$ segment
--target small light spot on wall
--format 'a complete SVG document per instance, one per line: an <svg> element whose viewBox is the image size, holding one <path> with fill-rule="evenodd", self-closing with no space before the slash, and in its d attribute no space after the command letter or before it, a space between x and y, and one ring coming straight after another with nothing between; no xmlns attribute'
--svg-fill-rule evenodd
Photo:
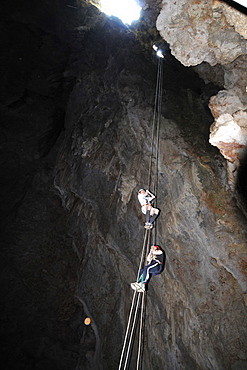
<svg viewBox="0 0 247 370"><path fill-rule="evenodd" d="M84 324L86 325L90 325L91 324L91 320L88 316L86 319L85 317Z"/></svg>

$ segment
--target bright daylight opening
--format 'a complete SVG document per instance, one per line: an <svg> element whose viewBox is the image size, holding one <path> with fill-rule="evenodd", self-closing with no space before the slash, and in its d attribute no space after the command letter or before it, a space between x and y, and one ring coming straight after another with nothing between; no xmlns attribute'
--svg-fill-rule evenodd
<svg viewBox="0 0 247 370"><path fill-rule="evenodd" d="M134 20L138 20L140 16L141 7L137 5L137 4L135 0L101 0L101 9L105 14L109 16L113 16L117 17L122 20L123 23L127 24L131 24Z"/></svg>

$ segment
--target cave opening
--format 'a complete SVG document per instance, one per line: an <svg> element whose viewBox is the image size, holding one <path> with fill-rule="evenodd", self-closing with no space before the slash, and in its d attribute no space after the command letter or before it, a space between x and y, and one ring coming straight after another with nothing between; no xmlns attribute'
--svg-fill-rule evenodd
<svg viewBox="0 0 247 370"><path fill-rule="evenodd" d="M101 0L100 3L100 8L102 12L109 16L114 16L120 19L121 19L124 24L130 24L135 21L138 21L140 17L141 7L137 4L136 0Z"/></svg>

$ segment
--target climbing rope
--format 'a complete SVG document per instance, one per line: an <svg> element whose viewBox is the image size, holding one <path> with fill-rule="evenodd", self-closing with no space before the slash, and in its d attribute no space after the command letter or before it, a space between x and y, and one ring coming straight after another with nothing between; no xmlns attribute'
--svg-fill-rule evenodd
<svg viewBox="0 0 247 370"><path fill-rule="evenodd" d="M144 323L145 313L146 303L145 305L146 297L146 292L142 294L142 300L141 313L139 331L139 335L138 350L136 366L136 370L139 370L139 368L141 364L141 360L143 347L144 341L143 342L144 330Z"/></svg>
<svg viewBox="0 0 247 370"><path fill-rule="evenodd" d="M138 341L137 352L136 370L139 370L141 366L141 362L143 351L143 342L145 322L146 298L146 291L142 293L138 293L134 291L124 340L118 370L126 370L130 362L130 355L134 345L134 336L136 328L138 315L138 310L140 310L140 317ZM154 109L152 124L151 152L148 175L148 188L149 190L152 184L151 182L152 176L154 180L153 183L154 193L157 194L158 188L158 173L159 151L159 141L160 123L162 99L163 62L163 58L158 58L158 65L155 96ZM140 271L144 263L145 257L147 256L150 246L150 229L146 229L144 237L140 262L137 275L137 279L138 279ZM154 242L151 244L156 244L155 242L157 235L156 227L155 229ZM153 168L153 158L155 158L154 169ZM140 300L141 295L142 299Z"/></svg>
<svg viewBox="0 0 247 370"><path fill-rule="evenodd" d="M161 113L162 97L162 93L163 71L163 59L159 58L158 62L158 66L156 84L155 99L154 106L154 110L152 124L151 147L151 153L149 165L148 180L148 189L150 189L152 184L151 181L153 173L155 175L154 188L154 193L156 193L157 182L158 168L158 155L159 143L160 121ZM156 150L155 155L156 160L154 166L154 171L152 171L152 167L154 154L154 150ZM156 137L155 134L155 125L156 127Z"/></svg>
<svg viewBox="0 0 247 370"><path fill-rule="evenodd" d="M161 114L162 100L162 96L163 74L163 58L159 58L158 63L156 83L155 97L153 118L152 123L151 148L151 152L149 164L148 181L148 189L152 188L152 180L153 178L153 193L158 195L158 176L159 170L158 172L159 158L159 147L160 125ZM156 244L157 234L157 228L155 228L153 235L152 233L153 240L152 244ZM154 204L157 208L157 197Z"/></svg>
<svg viewBox="0 0 247 370"><path fill-rule="evenodd" d="M137 292L135 290L132 300L131 308L130 310L128 322L123 345L118 370L120 370L122 365L124 354L125 356L125 361L123 370L124 369L125 369L127 364L130 350L132 343L132 339L135 326L135 320L137 312L139 306L139 302L140 294L138 294L138 299L136 302L136 296ZM141 267L143 264L145 255L147 250L147 246L149 245L150 241L150 234L147 229L146 231L143 243L141 258L138 270L137 276L137 280L138 278ZM132 318L134 309L134 306L136 309L134 319ZM127 339L129 339L129 344L126 352L126 349ZM132 326L132 330L130 334L129 332L131 329L129 328Z"/></svg>
<svg viewBox="0 0 247 370"><path fill-rule="evenodd" d="M140 368L139 367L141 355L141 347L144 323L145 301L146 293L139 294L135 291L133 296L127 327L125 335L124 342L120 359L118 370L123 369L121 370L126 370L127 366L129 362L129 357L134 344L134 334L136 329L136 325L138 316L138 310L140 307L140 300L141 302L139 334L138 352L137 359L137 365L136 369ZM143 244L141 261L139 267L137 278L138 278L141 266L142 266L142 261L147 253L150 243L150 230L146 230ZM140 299L142 295L142 301Z"/></svg>
<svg viewBox="0 0 247 370"><path fill-rule="evenodd" d="M159 57L158 70L159 77L158 82L158 87L156 88L158 96L157 101L157 107L156 105L157 110L156 139L156 145L154 145L156 148L155 158L154 183L154 194L158 194L158 184L159 164L159 149L160 129L161 112L162 102L162 95L163 75L163 59ZM157 234L157 228L155 228L153 236L153 243L151 244L156 244ZM155 207L157 207L157 197L155 200Z"/></svg>

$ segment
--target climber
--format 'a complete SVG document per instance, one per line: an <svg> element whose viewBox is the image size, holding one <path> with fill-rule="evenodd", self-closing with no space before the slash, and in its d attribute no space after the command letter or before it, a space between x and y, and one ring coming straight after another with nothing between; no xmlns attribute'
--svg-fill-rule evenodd
<svg viewBox="0 0 247 370"><path fill-rule="evenodd" d="M144 268L140 270L139 276L137 282L131 283L131 287L132 289L137 291L138 292L145 292L146 288L146 284L149 280L150 279L150 275L153 276L160 274L162 272L164 265L164 254L160 247L156 245L151 245L149 253L146 259L147 263L147 264Z"/></svg>
<svg viewBox="0 0 247 370"><path fill-rule="evenodd" d="M148 190L140 189L138 193L138 199L141 205L142 213L146 215L146 217L145 228L150 229L153 227L153 223L158 216L159 212L159 209L157 208L152 207L151 202L155 199L155 195L154 195Z"/></svg>

